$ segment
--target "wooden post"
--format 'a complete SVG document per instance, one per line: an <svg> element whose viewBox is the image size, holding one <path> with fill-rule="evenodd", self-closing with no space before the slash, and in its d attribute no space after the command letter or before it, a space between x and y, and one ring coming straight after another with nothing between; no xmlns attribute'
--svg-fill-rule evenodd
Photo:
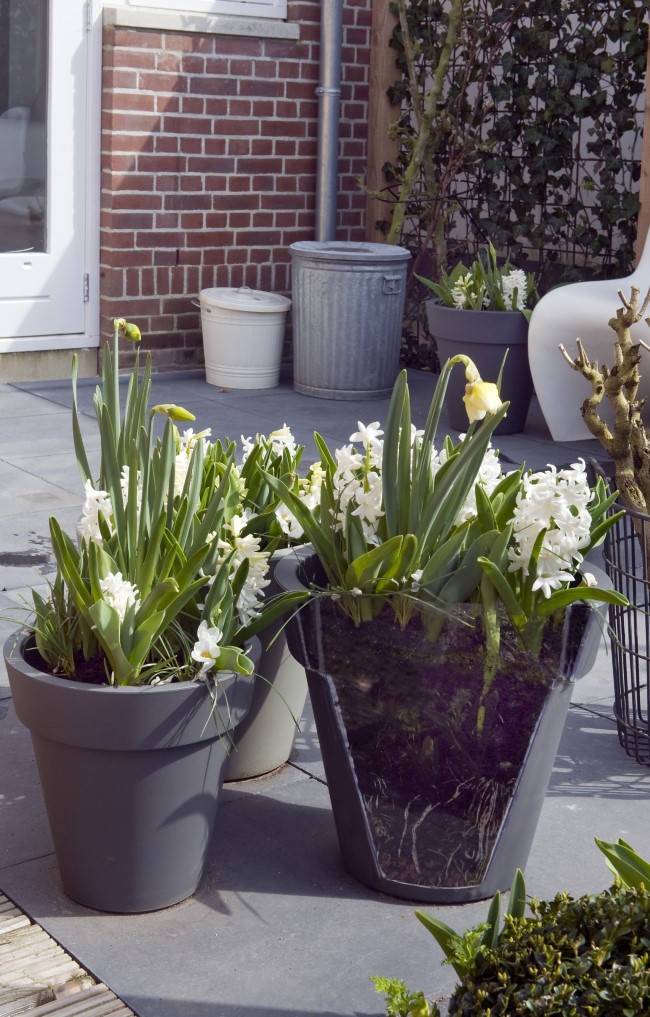
<svg viewBox="0 0 650 1017"><path fill-rule="evenodd" d="M365 179L366 186L372 191L379 191L387 185L382 169L384 163L396 161L399 149L397 141L389 139L388 125L399 117L399 109L390 105L386 92L395 81L399 74L395 65L395 52L388 45L398 18L389 11L388 0L372 0L371 47L370 52L367 163ZM366 240L373 242L385 242L385 237L374 225L379 220L390 219L390 205L367 193L366 202Z"/></svg>
<svg viewBox="0 0 650 1017"><path fill-rule="evenodd" d="M650 229L650 34L649 32L645 88L645 101L643 135L643 141L640 182L640 206L637 224L636 258L637 262L641 256L646 238Z"/></svg>

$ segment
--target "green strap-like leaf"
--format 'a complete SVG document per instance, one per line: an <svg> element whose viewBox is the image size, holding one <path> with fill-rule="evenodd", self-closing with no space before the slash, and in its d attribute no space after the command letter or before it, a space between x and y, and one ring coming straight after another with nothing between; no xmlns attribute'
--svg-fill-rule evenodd
<svg viewBox="0 0 650 1017"><path fill-rule="evenodd" d="M577 601L593 601L607 603L622 606L629 606L629 600L622 594L616 591L594 587L581 586L553 592L550 597L539 600L535 608L535 613L541 617L545 617Z"/></svg>
<svg viewBox="0 0 650 1017"><path fill-rule="evenodd" d="M462 937L457 934L453 929L440 920L420 910L416 910L415 914L417 918L431 934L443 951L447 960L451 961L453 968L461 979L463 976L463 969L451 960L455 955L457 947L462 941Z"/></svg>
<svg viewBox="0 0 650 1017"><path fill-rule="evenodd" d="M92 477L80 428L77 397L78 359L76 351L72 358L71 378L72 388L72 421L73 441L77 462L83 482L89 480L92 484Z"/></svg>
<svg viewBox="0 0 650 1017"><path fill-rule="evenodd" d="M507 580L499 568L497 568L489 559L479 556L478 561L483 568L496 589L513 624L518 629L523 628L526 623L527 619L522 607L517 600Z"/></svg>
<svg viewBox="0 0 650 1017"><path fill-rule="evenodd" d="M107 659L116 684L129 684L133 677L133 667L123 651L120 638L120 622L116 610L101 599L89 605L87 613L94 626L97 637Z"/></svg>
<svg viewBox="0 0 650 1017"><path fill-rule="evenodd" d="M610 868L625 885L639 889L643 886L646 891L650 890L650 864L633 850L626 842L620 839L616 843L602 841L595 837L595 842L604 855Z"/></svg>
<svg viewBox="0 0 650 1017"><path fill-rule="evenodd" d="M513 879L510 891L507 909L506 913L517 919L521 919L525 916L526 904L526 892L525 883L522 871L518 868Z"/></svg>
<svg viewBox="0 0 650 1017"><path fill-rule="evenodd" d="M492 949L497 947L500 931L500 906L501 896L500 891L497 891L492 899L486 920L487 927L484 931L480 941L482 946Z"/></svg>

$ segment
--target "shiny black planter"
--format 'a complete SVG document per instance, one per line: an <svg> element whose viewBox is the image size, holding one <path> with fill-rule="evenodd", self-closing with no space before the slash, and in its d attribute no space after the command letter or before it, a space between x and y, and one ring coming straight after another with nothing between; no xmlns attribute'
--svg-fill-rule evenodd
<svg viewBox="0 0 650 1017"><path fill-rule="evenodd" d="M72 682L38 670L39 655L30 646L29 637L11 637L5 645L4 654L17 717L30 731L63 886L68 896L88 907L122 914L156 910L183 900L195 891L202 877L213 830L232 731L245 716L253 696L254 676L225 675L218 685L218 711L212 718L213 702L203 684L193 682L143 687L111 687ZM254 659L259 659L260 646L256 640Z"/></svg>
<svg viewBox="0 0 650 1017"><path fill-rule="evenodd" d="M538 664L512 646L506 647L510 665L498 673L488 698L482 736L476 734L477 705L483 678L481 640L473 627L450 621L435 644L429 641L418 618L401 631L389 612L357 628L330 597L322 597L300 610L289 625L289 648L305 666L343 862L347 870L364 884L394 896L421 902L451 904L483 899L510 885L517 866L523 869L529 854L571 698L572 682L592 667L600 640L598 617L584 603L571 607L564 630L557 633L551 664ZM277 582L286 589L295 589L319 579L316 558L285 558L276 571Z"/></svg>

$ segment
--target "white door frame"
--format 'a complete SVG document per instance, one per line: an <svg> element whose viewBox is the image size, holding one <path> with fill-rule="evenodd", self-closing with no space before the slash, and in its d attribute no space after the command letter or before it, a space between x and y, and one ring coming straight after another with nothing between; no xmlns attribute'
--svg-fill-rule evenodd
<svg viewBox="0 0 650 1017"><path fill-rule="evenodd" d="M84 276L87 280L87 299L83 307L83 331L50 335L45 334L12 338L0 338L0 353L40 351L95 347L99 346L99 236L100 190L102 24L101 4L90 0L66 0L68 13L82 22L86 40L86 98L83 138L85 142L84 162L85 172L85 194L81 243L84 249L84 270L78 284L83 288Z"/></svg>

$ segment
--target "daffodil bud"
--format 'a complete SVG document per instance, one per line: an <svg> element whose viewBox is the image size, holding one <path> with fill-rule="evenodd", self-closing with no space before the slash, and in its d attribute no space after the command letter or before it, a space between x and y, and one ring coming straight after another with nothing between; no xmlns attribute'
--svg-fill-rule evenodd
<svg viewBox="0 0 650 1017"><path fill-rule="evenodd" d="M134 342L139 342L141 339L141 334L139 329L135 324L129 323L123 318L114 319L114 328L128 340Z"/></svg>
<svg viewBox="0 0 650 1017"><path fill-rule="evenodd" d="M189 411L175 404L157 404L151 408L150 414L159 413L165 415L175 422L188 421L192 421L196 419L194 415Z"/></svg>
<svg viewBox="0 0 650 1017"><path fill-rule="evenodd" d="M487 413L496 413L502 405L501 399L496 384L479 380L467 384L463 399L470 423L483 419Z"/></svg>
<svg viewBox="0 0 650 1017"><path fill-rule="evenodd" d="M461 354L459 354L450 359L450 363L453 364L459 363L464 365L467 383L481 382L481 378L477 368L473 361L468 356Z"/></svg>

